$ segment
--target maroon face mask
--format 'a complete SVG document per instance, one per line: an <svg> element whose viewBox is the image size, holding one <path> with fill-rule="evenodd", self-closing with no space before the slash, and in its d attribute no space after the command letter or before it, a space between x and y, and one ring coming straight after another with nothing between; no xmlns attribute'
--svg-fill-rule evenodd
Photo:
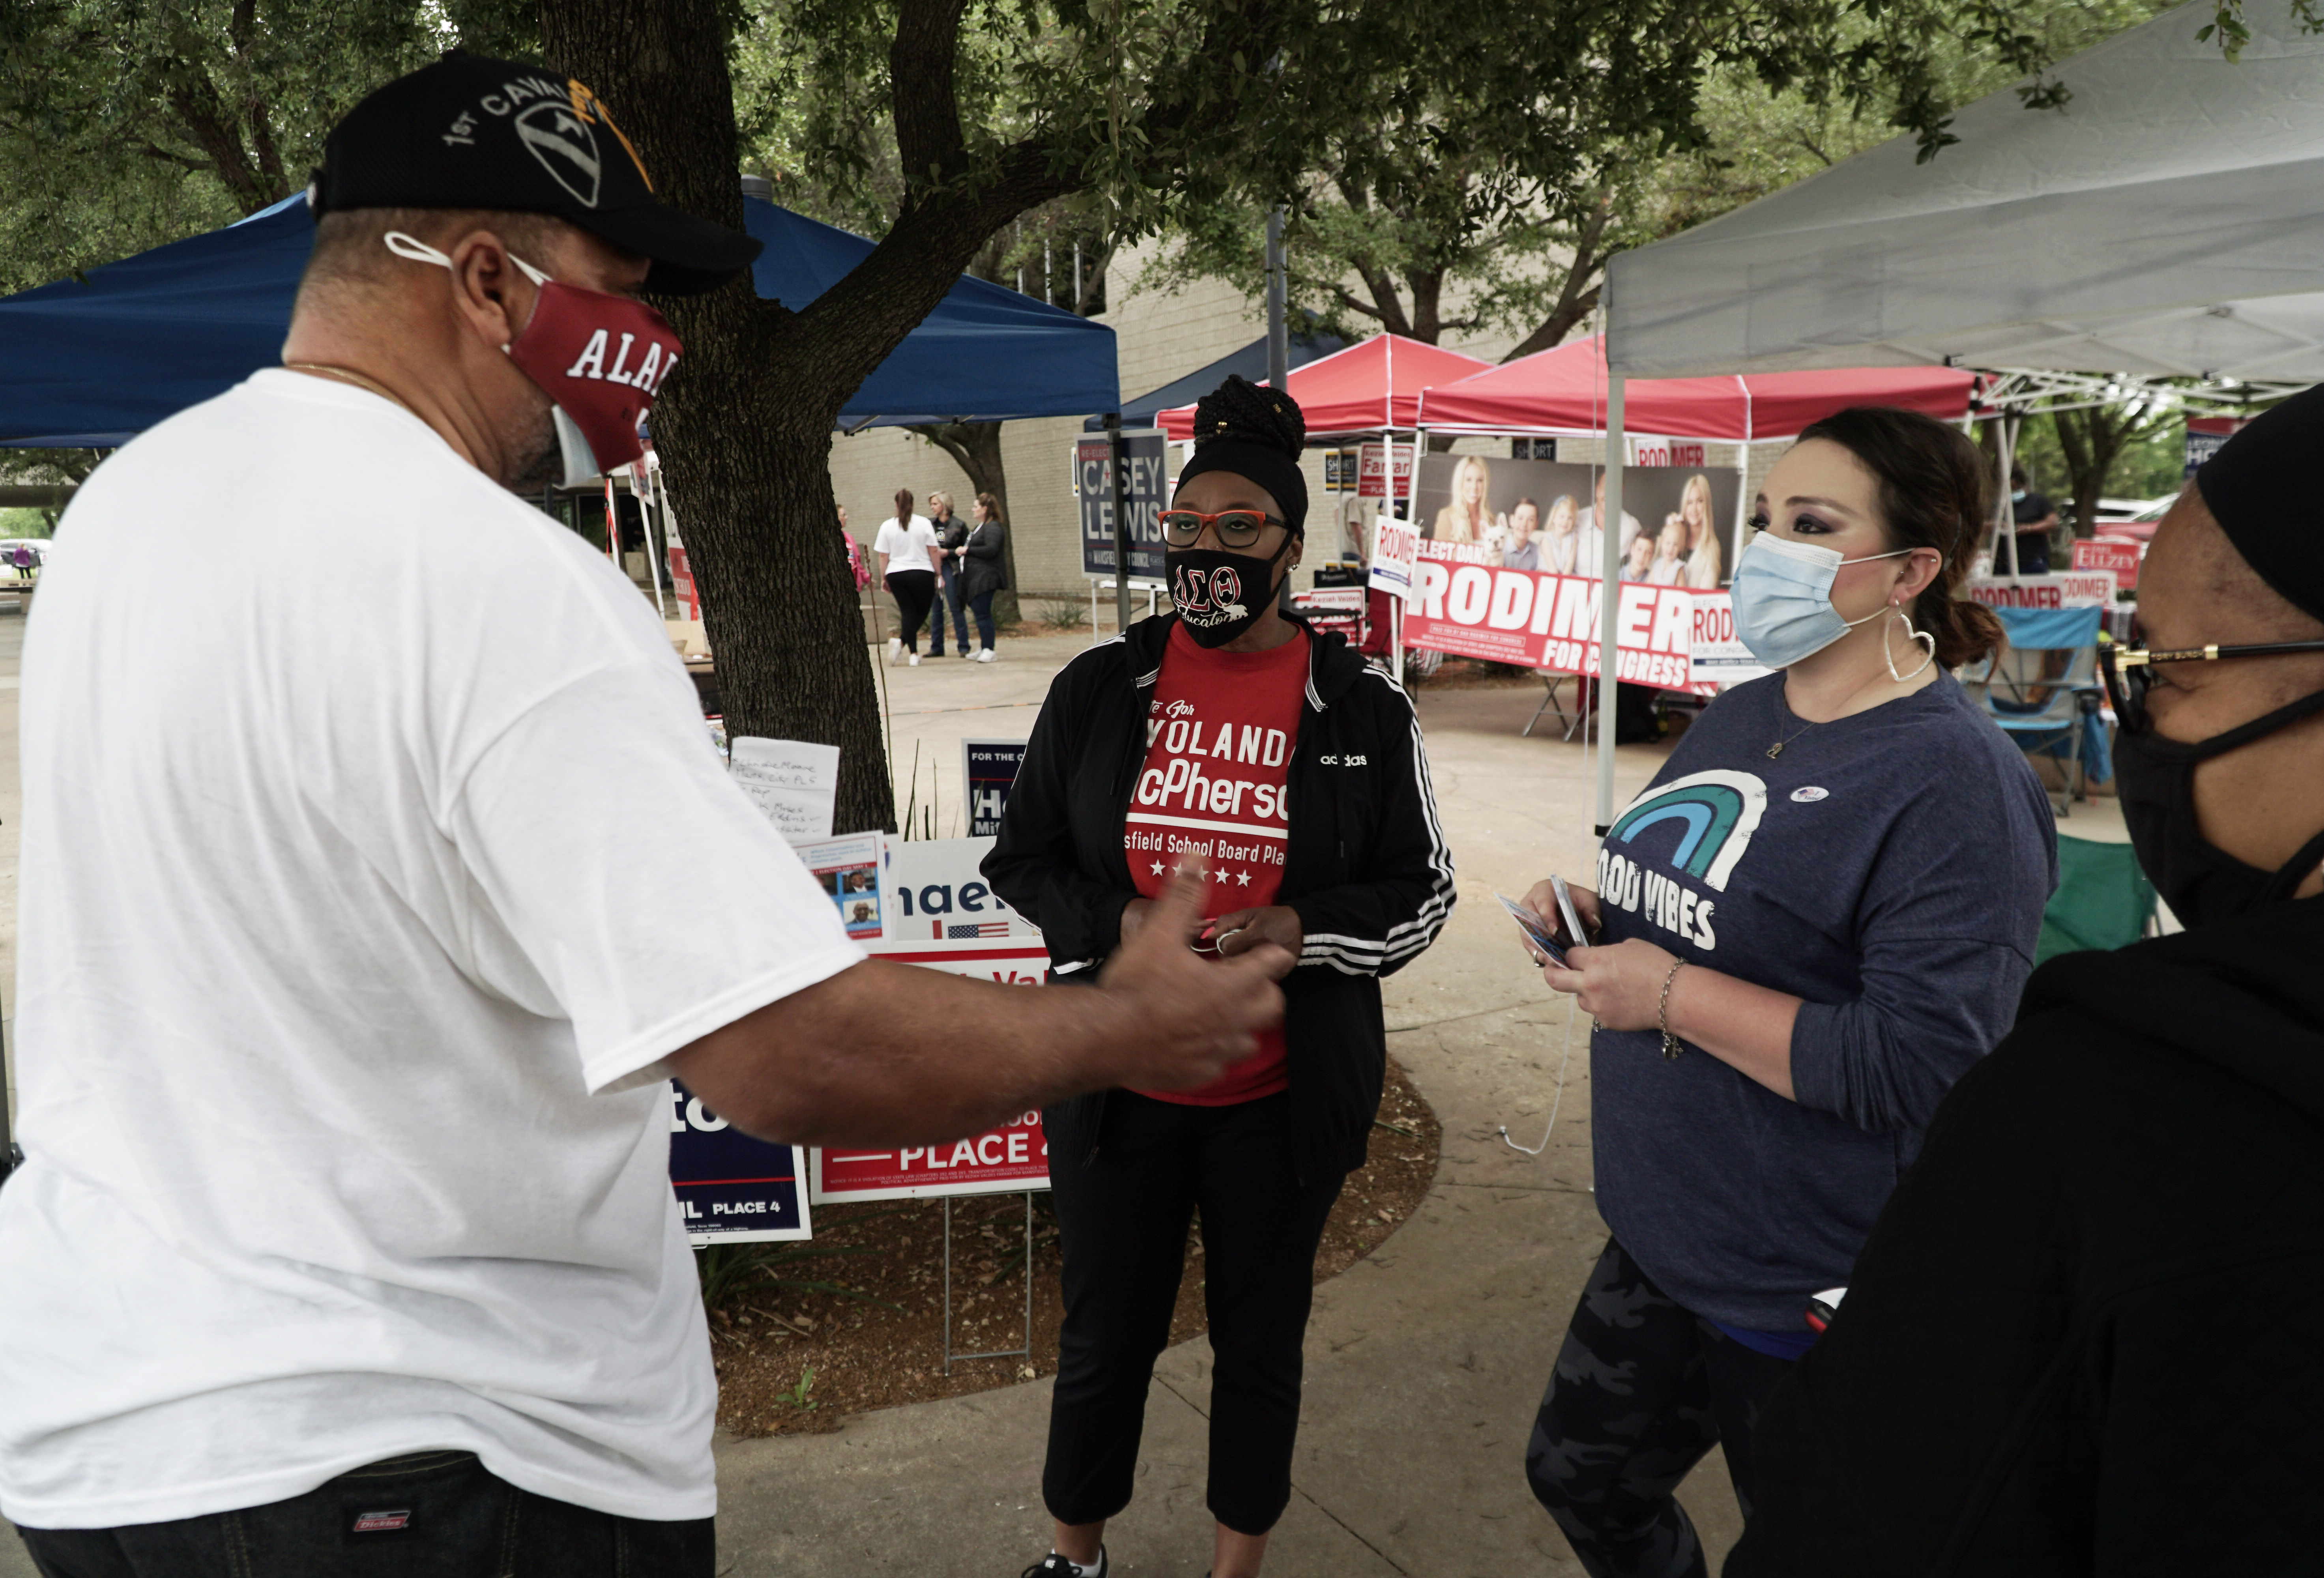
<svg viewBox="0 0 2324 1578"><path fill-rule="evenodd" d="M546 393L585 440L598 472L608 472L642 457L637 429L660 386L679 360L682 346L669 323L654 309L632 299L559 283L512 254L511 258L540 289L535 307L523 329L502 349ZM399 230L383 237L390 251L408 259L451 267L449 256ZM567 455L569 480L576 457Z"/></svg>

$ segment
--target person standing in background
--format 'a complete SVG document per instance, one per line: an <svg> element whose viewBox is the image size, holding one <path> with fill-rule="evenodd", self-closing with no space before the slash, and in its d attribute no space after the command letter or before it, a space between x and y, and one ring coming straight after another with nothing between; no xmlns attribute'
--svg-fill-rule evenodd
<svg viewBox="0 0 2324 1578"><path fill-rule="evenodd" d="M992 598L999 590L1008 589L1007 529L998 499L990 492L977 494L972 505L976 523L946 562L956 564L960 589L974 616L982 645L976 661L987 663L995 660L994 627L991 614Z"/></svg>
<svg viewBox="0 0 2324 1578"><path fill-rule="evenodd" d="M2050 535L2060 521L2055 508L2046 495L2031 489L2023 467L2013 466L2011 505L2016 558L2014 568L2007 558L2008 543L1997 541L1993 573L1999 575L2047 575L2050 571Z"/></svg>
<svg viewBox="0 0 2324 1578"><path fill-rule="evenodd" d="M970 656L969 630L961 582L961 562L957 552L968 540L971 526L954 513L951 494L939 491L929 494L930 521L937 543L940 587L931 615L932 656L942 655L945 647L945 613L948 607L957 640L958 655L964 659Z"/></svg>
<svg viewBox="0 0 2324 1578"><path fill-rule="evenodd" d="M2000 1040L2027 976L2056 867L2053 813L2033 770L1948 671L1994 649L2001 632L1992 611L1959 597L1981 534L1989 484L1977 448L1955 429L1922 414L1878 407L1849 409L1811 426L1770 472L1731 587L1738 633L1771 675L1731 688L1708 706L1602 843L1595 891L1571 888L1579 919L1594 937L1543 974L1590 1017L1595 1200L1610 1238L1573 1315L1526 1453L1527 1480L1591 1575L1692 1578L1705 1572L1699 1537L1674 1493L1689 1471L1718 1443L1747 1522L1755 1509L1754 1428L1761 1402L1815 1340L1804 1318L1811 1296L1849 1282L1858 1253L1950 1086ZM1546 881L1526 898L1538 915L1559 913Z"/></svg>
<svg viewBox="0 0 2324 1578"><path fill-rule="evenodd" d="M838 505L835 510L845 549L853 587L859 594L871 584L872 577L863 544L853 537L849 528L847 512L844 505Z"/></svg>
<svg viewBox="0 0 2324 1578"><path fill-rule="evenodd" d="M918 630L930 613L936 592L939 558L932 522L910 511L915 496L909 489L899 489L894 498L896 516L883 522L875 544L883 581L898 604L899 634L889 639L889 660L893 663L900 653L908 655L910 667L919 664ZM942 629L939 623L936 632L936 651L941 651Z"/></svg>

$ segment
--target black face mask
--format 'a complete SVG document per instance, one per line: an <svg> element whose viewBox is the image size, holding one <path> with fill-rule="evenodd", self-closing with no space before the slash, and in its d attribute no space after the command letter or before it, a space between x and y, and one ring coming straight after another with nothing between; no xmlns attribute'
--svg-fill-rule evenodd
<svg viewBox="0 0 2324 1578"><path fill-rule="evenodd" d="M2262 906L2283 900L2324 861L2324 833L2320 833L2275 872L2264 872L2228 854L2201 836L2195 814L2192 780L2195 765L2279 730L2300 718L2324 710L2324 692L2318 692L2205 741L2190 743L2165 739L2152 732L2119 734L2115 745L2118 798L2135 852L2164 901L2186 927L2218 923Z"/></svg>
<svg viewBox="0 0 2324 1578"><path fill-rule="evenodd" d="M1274 569L1296 538L1289 536L1270 558L1205 549L1165 549L1166 576L1180 622L1194 642L1208 650L1224 646L1248 632L1266 610L1276 591Z"/></svg>

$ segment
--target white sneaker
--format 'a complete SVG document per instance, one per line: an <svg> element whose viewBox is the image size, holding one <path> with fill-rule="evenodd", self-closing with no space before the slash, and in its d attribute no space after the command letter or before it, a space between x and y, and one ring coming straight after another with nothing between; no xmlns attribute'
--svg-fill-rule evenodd
<svg viewBox="0 0 2324 1578"><path fill-rule="evenodd" d="M887 640L887 658L891 664L898 660L901 651L900 638L891 638Z"/></svg>
<svg viewBox="0 0 2324 1578"><path fill-rule="evenodd" d="M995 661L995 653L993 649L988 647L982 650L975 660L981 663L990 663Z"/></svg>
<svg viewBox="0 0 2324 1578"><path fill-rule="evenodd" d="M908 655L908 666L918 667L920 662L920 654L915 650Z"/></svg>

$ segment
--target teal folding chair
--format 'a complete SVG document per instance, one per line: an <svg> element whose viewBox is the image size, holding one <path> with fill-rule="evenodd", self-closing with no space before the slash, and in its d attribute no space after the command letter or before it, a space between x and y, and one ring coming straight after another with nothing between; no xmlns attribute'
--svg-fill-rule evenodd
<svg viewBox="0 0 2324 1578"><path fill-rule="evenodd" d="M2102 608L2050 610L1997 609L2008 642L1999 654L1965 667L1960 677L1987 714L2027 755L2046 755L2059 763L2064 791L2054 806L2059 816L2069 816L2071 798L2087 798L2085 736L2104 724L2098 715L2100 689L2097 670L2097 640Z"/></svg>

